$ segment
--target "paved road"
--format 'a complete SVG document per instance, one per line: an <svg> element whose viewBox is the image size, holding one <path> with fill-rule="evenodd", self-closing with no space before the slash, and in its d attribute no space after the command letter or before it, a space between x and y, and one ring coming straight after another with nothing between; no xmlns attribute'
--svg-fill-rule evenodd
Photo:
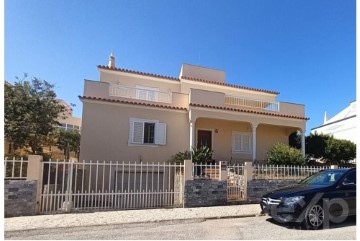
<svg viewBox="0 0 360 241"><path fill-rule="evenodd" d="M150 223L126 224L94 226L67 228L42 229L22 231L9 231L5 232L5 239L28 239L35 240L39 239L46 240L53 240L60 239L64 240L73 239L81 240L79 239L95 240L104 239L149 240L154 239L161 240L165 239L170 240L178 239L193 240L209 240L213 239L222 240L226 239L229 240L250 240L254 239L263 240L279 239L296 240L324 240L328 239L335 240L355 240L356 236L356 218L350 218L342 224L333 224L330 229L324 230L302 230L300 226L294 225L282 225L271 222L273 220L266 216L260 216L258 217L222 219L214 220L199 219L176 221L156 222Z"/></svg>

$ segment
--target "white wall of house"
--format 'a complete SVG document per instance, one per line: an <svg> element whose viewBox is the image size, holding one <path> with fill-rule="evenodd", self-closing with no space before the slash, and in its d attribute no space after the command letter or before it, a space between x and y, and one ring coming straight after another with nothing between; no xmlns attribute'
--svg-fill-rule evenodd
<svg viewBox="0 0 360 241"><path fill-rule="evenodd" d="M315 132L325 134L333 135L335 138L340 139L348 140L354 142L356 145L358 139L356 133L357 126L356 109L356 101L350 103L350 105L330 119L327 118L325 113L324 123L320 126L312 129L310 132L314 134Z"/></svg>

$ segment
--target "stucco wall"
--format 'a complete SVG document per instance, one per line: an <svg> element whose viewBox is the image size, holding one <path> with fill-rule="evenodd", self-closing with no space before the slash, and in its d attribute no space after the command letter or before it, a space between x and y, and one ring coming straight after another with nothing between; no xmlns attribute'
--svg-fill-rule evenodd
<svg viewBox="0 0 360 241"><path fill-rule="evenodd" d="M189 124L187 111L172 110L135 105L131 105L103 102L92 102L84 101L83 106L83 118L80 160L119 161L132 162L136 161L151 162L162 162L166 161L173 155L180 151L188 150L189 146ZM166 145L128 145L129 135L129 121L130 117L153 120L157 120L167 124L166 133Z"/></svg>
<svg viewBox="0 0 360 241"><path fill-rule="evenodd" d="M191 88L192 89L199 89L208 91L219 92L223 93L226 95L237 96L245 98L253 99L258 100L268 101L272 102L276 101L276 95L262 92L254 91L238 88L234 88L213 84L209 84L191 80L181 79L181 92L184 93L189 93Z"/></svg>
<svg viewBox="0 0 360 241"><path fill-rule="evenodd" d="M173 92L180 92L180 82L177 80L150 77L150 76L139 75L135 75L130 73L126 73L119 71L105 70L101 70L100 75L100 82L106 82L115 84L119 84L131 87L135 87L137 85L146 86L148 87L159 88L159 91L163 92L167 92L169 89Z"/></svg>
<svg viewBox="0 0 360 241"><path fill-rule="evenodd" d="M257 160L266 160L266 157L268 149L273 145L279 143L289 144L289 136L292 132L296 131L296 128L292 128L272 125L260 124L259 124L256 131L257 131Z"/></svg>
<svg viewBox="0 0 360 241"><path fill-rule="evenodd" d="M298 116L305 117L305 109L304 105L300 104L297 104L285 102L280 102L279 105L279 113L282 114Z"/></svg>
<svg viewBox="0 0 360 241"><path fill-rule="evenodd" d="M182 64L182 66L180 72L180 76L183 76L197 78L201 79L214 81L224 83L225 81L225 71L221 70L198 66L186 64Z"/></svg>

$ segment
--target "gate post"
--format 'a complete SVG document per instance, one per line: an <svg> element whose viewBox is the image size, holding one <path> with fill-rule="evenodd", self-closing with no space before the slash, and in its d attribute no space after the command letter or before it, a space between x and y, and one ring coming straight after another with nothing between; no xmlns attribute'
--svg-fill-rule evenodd
<svg viewBox="0 0 360 241"><path fill-rule="evenodd" d="M39 155L29 155L28 158L27 176L27 180L32 180L37 181L36 205L35 209L35 213L38 214L40 213L42 189L43 183L42 177L43 173L43 164L42 166L43 157Z"/></svg>
<svg viewBox="0 0 360 241"><path fill-rule="evenodd" d="M63 204L63 210L66 212L70 212L72 208L72 188L73 170L73 161L70 161L69 159L68 171L67 184L67 188L66 192L65 201Z"/></svg>
<svg viewBox="0 0 360 241"><path fill-rule="evenodd" d="M253 167L252 162L245 162L244 169L244 174L246 178L247 182L248 181L253 179L253 172L254 168Z"/></svg>
<svg viewBox="0 0 360 241"><path fill-rule="evenodd" d="M219 161L219 180L227 180L228 172L227 167L227 163L224 161Z"/></svg>
<svg viewBox="0 0 360 241"><path fill-rule="evenodd" d="M186 190L185 185L187 180L192 180L193 176L192 178L192 160L184 160L184 179L183 184L182 184L184 188L183 187L183 191L182 200L183 208L185 208L185 194Z"/></svg>
<svg viewBox="0 0 360 241"><path fill-rule="evenodd" d="M192 180L192 160L184 160L184 178L185 182L187 180Z"/></svg>
<svg viewBox="0 0 360 241"><path fill-rule="evenodd" d="M245 184L244 191L244 197L247 202L248 200L248 193L249 181L253 180L253 174L254 170L253 163L251 162L245 162L244 169L244 175L245 179L244 184Z"/></svg>

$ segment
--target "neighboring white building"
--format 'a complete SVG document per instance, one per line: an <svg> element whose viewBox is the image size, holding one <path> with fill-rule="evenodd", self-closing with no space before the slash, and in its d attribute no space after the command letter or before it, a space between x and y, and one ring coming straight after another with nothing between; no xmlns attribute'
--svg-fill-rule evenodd
<svg viewBox="0 0 360 241"><path fill-rule="evenodd" d="M325 112L323 125L311 129L311 133L313 134L316 132L319 134L328 134L332 135L337 139L342 139L351 141L356 144L357 143L356 126L356 100L352 102L351 101L350 105L333 117L329 119L327 117L327 113Z"/></svg>
<svg viewBox="0 0 360 241"><path fill-rule="evenodd" d="M60 126L57 127L67 130L70 130L75 129L79 131L81 130L81 125L82 119L77 117L74 117L72 112L72 108L68 103L61 99L57 99L57 101L65 107L65 109L64 113L66 117L66 119L58 119L59 123L60 121Z"/></svg>

